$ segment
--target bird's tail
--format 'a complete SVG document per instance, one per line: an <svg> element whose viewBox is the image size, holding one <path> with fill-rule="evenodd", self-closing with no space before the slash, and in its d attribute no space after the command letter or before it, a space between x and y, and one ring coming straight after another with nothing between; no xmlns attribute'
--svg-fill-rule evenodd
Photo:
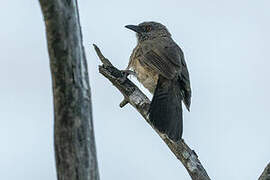
<svg viewBox="0 0 270 180"><path fill-rule="evenodd" d="M171 140L176 141L180 140L182 136L183 123L182 116L182 102L181 104L182 97L180 91L180 87L178 82L174 79L172 80L166 79L161 76L159 76L158 82L156 87L149 111L149 118L152 123L154 126L156 128L162 133L166 134Z"/></svg>

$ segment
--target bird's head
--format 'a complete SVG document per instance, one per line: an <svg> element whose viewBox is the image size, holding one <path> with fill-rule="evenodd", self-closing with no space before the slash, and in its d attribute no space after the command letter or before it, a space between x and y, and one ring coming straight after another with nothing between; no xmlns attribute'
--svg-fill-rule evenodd
<svg viewBox="0 0 270 180"><path fill-rule="evenodd" d="M129 25L125 26L125 27L134 31L135 31L138 39L138 41L142 41L150 39L153 39L159 37L170 37L171 35L165 26L159 23L155 22L144 22L137 25Z"/></svg>

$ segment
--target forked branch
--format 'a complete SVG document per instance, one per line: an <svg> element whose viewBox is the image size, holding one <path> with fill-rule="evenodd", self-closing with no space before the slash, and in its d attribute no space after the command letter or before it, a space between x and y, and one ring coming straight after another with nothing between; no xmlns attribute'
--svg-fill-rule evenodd
<svg viewBox="0 0 270 180"><path fill-rule="evenodd" d="M103 65L99 66L99 72L109 80L110 80L115 87L123 94L124 100L120 104L121 108L122 107L129 102L144 118L158 134L163 140L174 154L182 163L186 169L193 180L210 180L209 176L199 160L197 154L193 150L189 148L187 144L182 140L179 142L174 142L169 139L166 135L161 133L156 129L154 127L149 120L148 114L148 110L150 106L150 101L147 97L135 84L125 77L124 73L113 66L109 60L105 58L98 47L94 45L95 50L97 54Z"/></svg>

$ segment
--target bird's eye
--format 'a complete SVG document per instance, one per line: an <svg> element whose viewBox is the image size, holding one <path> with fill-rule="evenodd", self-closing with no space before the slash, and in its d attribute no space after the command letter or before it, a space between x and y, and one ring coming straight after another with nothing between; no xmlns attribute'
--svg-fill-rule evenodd
<svg viewBox="0 0 270 180"><path fill-rule="evenodd" d="M152 29L151 26L146 26L145 30L146 28L146 32L152 31L150 30Z"/></svg>

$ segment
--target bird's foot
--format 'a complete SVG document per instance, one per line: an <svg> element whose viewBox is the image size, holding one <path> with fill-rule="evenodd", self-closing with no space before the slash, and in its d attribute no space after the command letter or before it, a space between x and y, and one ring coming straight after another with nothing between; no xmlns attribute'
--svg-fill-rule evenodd
<svg viewBox="0 0 270 180"><path fill-rule="evenodd" d="M128 77L130 75L136 76L136 72L135 72L131 70L121 70L121 71L124 75L124 76Z"/></svg>
<svg viewBox="0 0 270 180"><path fill-rule="evenodd" d="M134 71L130 70L121 70L121 73L124 75L120 78L118 78L118 80L120 83L124 83L126 81L128 76L131 75L136 76L136 73Z"/></svg>

